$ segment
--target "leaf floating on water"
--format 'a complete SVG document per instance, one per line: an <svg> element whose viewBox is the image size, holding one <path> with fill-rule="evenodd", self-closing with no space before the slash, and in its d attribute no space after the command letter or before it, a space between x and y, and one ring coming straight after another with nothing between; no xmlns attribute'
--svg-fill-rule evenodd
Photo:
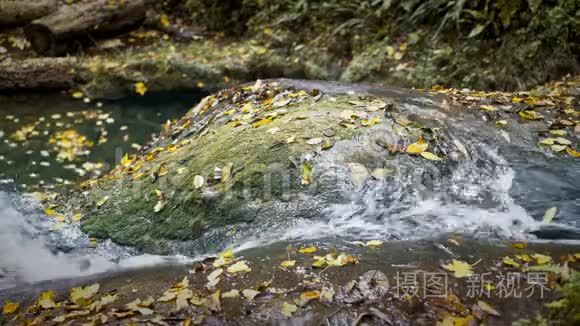
<svg viewBox="0 0 580 326"><path fill-rule="evenodd" d="M567 148L566 146L566 152L571 156L576 158L580 158L580 152L575 150L572 148L568 146Z"/></svg>
<svg viewBox="0 0 580 326"><path fill-rule="evenodd" d="M255 290L249 289L244 289L242 292L242 293L246 299L250 300L250 301L254 299L260 292Z"/></svg>
<svg viewBox="0 0 580 326"><path fill-rule="evenodd" d="M559 152L563 151L568 147L565 145L553 145L550 147L552 151Z"/></svg>
<svg viewBox="0 0 580 326"><path fill-rule="evenodd" d="M146 84L142 82L139 82L135 84L135 89L136 93L142 95L140 96L144 96L147 91L147 87Z"/></svg>
<svg viewBox="0 0 580 326"><path fill-rule="evenodd" d="M318 249L314 246L308 246L310 247L305 247L298 250L298 252L304 254L308 254L315 253L317 250Z"/></svg>
<svg viewBox="0 0 580 326"><path fill-rule="evenodd" d="M556 215L557 211L557 207L551 207L546 210L543 217L543 223L547 224L551 222L554 218Z"/></svg>
<svg viewBox="0 0 580 326"><path fill-rule="evenodd" d="M365 246L369 247L378 246L382 245L384 242L380 240L370 240L365 243Z"/></svg>
<svg viewBox="0 0 580 326"><path fill-rule="evenodd" d="M421 139L416 142L409 145L406 149L406 153L416 155L426 151L428 147L428 144L422 139Z"/></svg>
<svg viewBox="0 0 580 326"><path fill-rule="evenodd" d="M104 197L96 203L96 206L99 207L103 206L108 200L109 198L110 197L106 196Z"/></svg>
<svg viewBox="0 0 580 326"><path fill-rule="evenodd" d="M308 185L312 183L313 179L313 169L309 162L305 159L302 163L301 168L301 184L304 185Z"/></svg>
<svg viewBox="0 0 580 326"><path fill-rule="evenodd" d="M289 318L298 310L298 308L295 304L291 304L286 302L284 302L281 311L282 315Z"/></svg>
<svg viewBox="0 0 580 326"><path fill-rule="evenodd" d="M500 315L501 314L490 305L486 302L481 300L478 300L477 304L480 309L485 312L491 315L497 316L499 317Z"/></svg>
<svg viewBox="0 0 580 326"><path fill-rule="evenodd" d="M291 143L295 142L295 138L296 138L295 136L291 136L287 138L286 143L290 144Z"/></svg>
<svg viewBox="0 0 580 326"><path fill-rule="evenodd" d="M5 301L3 307L3 315L6 315L14 313L19 309L20 305L21 304L10 301Z"/></svg>
<svg viewBox="0 0 580 326"><path fill-rule="evenodd" d="M441 161L442 159L436 155L430 152L425 151L420 153L420 155L424 158L433 161Z"/></svg>
<svg viewBox="0 0 580 326"><path fill-rule="evenodd" d="M454 277L459 278L461 278L473 275L472 266L469 264L463 261L457 260L453 260L452 263L445 265L441 266L445 269L454 273Z"/></svg>
<svg viewBox="0 0 580 326"><path fill-rule="evenodd" d="M242 273L247 273L251 271L251 268L248 266L247 265L245 261L239 261L234 264L228 267L227 269L227 273L231 274Z"/></svg>
<svg viewBox="0 0 580 326"><path fill-rule="evenodd" d="M156 213L160 211L165 207L166 203L164 199L163 193L159 190L156 189L155 191L157 199L157 202L155 206L154 207L154 212L156 212Z"/></svg>
<svg viewBox="0 0 580 326"><path fill-rule="evenodd" d="M281 262L280 266L286 268L293 268L295 266L296 262L295 260L288 260Z"/></svg>
<svg viewBox="0 0 580 326"><path fill-rule="evenodd" d="M482 105L481 104L480 109L491 112L499 110L498 109L498 108L494 106L490 105Z"/></svg>
<svg viewBox="0 0 580 326"><path fill-rule="evenodd" d="M543 116L537 113L536 111L532 110L521 110L523 111L519 111L518 114L522 119L529 120L539 120L543 119Z"/></svg>
<svg viewBox="0 0 580 326"><path fill-rule="evenodd" d="M205 183L205 181L204 177L200 175L196 175L194 178L194 187L195 189L199 189L203 187Z"/></svg>
<svg viewBox="0 0 580 326"><path fill-rule="evenodd" d="M84 93L81 91L76 91L71 94L73 98L78 99L82 99L84 97Z"/></svg>
<svg viewBox="0 0 580 326"><path fill-rule="evenodd" d="M97 283L84 287L76 287L71 289L70 300L74 303L82 306L86 304L88 299L91 299L99 290L101 286Z"/></svg>
<svg viewBox="0 0 580 326"><path fill-rule="evenodd" d="M499 120L494 123L499 126L504 126L508 124L509 123L505 120Z"/></svg>
<svg viewBox="0 0 580 326"><path fill-rule="evenodd" d="M227 182L230 178L232 173L233 166L233 162L229 162L222 168L221 173L221 182L223 183Z"/></svg>

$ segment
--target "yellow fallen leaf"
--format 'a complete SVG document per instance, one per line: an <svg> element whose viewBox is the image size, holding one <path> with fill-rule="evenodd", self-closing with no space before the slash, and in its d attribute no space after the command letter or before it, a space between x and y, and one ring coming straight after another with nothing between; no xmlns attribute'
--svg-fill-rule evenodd
<svg viewBox="0 0 580 326"><path fill-rule="evenodd" d="M555 138L545 138L539 141L539 143L543 145L553 145L555 142Z"/></svg>
<svg viewBox="0 0 580 326"><path fill-rule="evenodd" d="M510 246L516 249L522 249L526 248L527 244L528 243L520 242L518 243L514 243L510 244Z"/></svg>
<svg viewBox="0 0 580 326"><path fill-rule="evenodd" d="M557 137L556 139L555 137L555 142L559 143L557 144L566 145L571 145L572 143L571 141L565 138L561 137Z"/></svg>
<svg viewBox="0 0 580 326"><path fill-rule="evenodd" d="M486 291L490 292L494 290L495 290L495 286L494 285L490 283L486 283L483 287Z"/></svg>
<svg viewBox="0 0 580 326"><path fill-rule="evenodd" d="M83 217L82 213L76 213L71 216L71 220L75 222L79 222L82 218Z"/></svg>
<svg viewBox="0 0 580 326"><path fill-rule="evenodd" d="M550 130L550 134L556 135L559 136L566 136L567 134L566 130Z"/></svg>
<svg viewBox="0 0 580 326"><path fill-rule="evenodd" d="M251 271L251 268L248 266L247 265L245 261L239 261L234 264L228 267L227 269L227 273L231 274L240 273L247 273Z"/></svg>
<svg viewBox="0 0 580 326"><path fill-rule="evenodd" d="M384 242L380 240L370 240L365 243L365 246L379 246L383 244Z"/></svg>
<svg viewBox="0 0 580 326"><path fill-rule="evenodd" d="M83 305L86 303L86 300L90 299L99 291L100 287L101 286L97 283L84 287L76 287L71 289L70 298L71 301L76 304Z"/></svg>
<svg viewBox="0 0 580 326"><path fill-rule="evenodd" d="M135 84L135 89L136 93L140 94L142 97L147 92L147 88L146 84L142 82L139 82Z"/></svg>
<svg viewBox="0 0 580 326"><path fill-rule="evenodd" d="M3 315L6 315L11 314L15 312L19 309L20 305L21 304L10 301L5 301L3 307Z"/></svg>
<svg viewBox="0 0 580 326"><path fill-rule="evenodd" d="M284 302L281 311L282 315L289 318L290 317L298 310L298 308L295 304L291 304L286 302Z"/></svg>
<svg viewBox="0 0 580 326"><path fill-rule="evenodd" d="M505 120L497 120L495 123L496 125L501 126L507 125L509 123Z"/></svg>
<svg viewBox="0 0 580 326"><path fill-rule="evenodd" d="M240 292L238 290L234 289L232 289L232 290L222 293L221 297L224 298L235 298L240 296Z"/></svg>
<svg viewBox="0 0 580 326"><path fill-rule="evenodd" d="M535 259L539 265L542 265L548 263L552 261L552 259L550 256L539 254L532 254L531 257Z"/></svg>
<svg viewBox="0 0 580 326"><path fill-rule="evenodd" d="M317 248L314 246L308 246L310 247L305 247L298 250L298 252L302 253L303 254L309 254L313 253L317 251Z"/></svg>
<svg viewBox="0 0 580 326"><path fill-rule="evenodd" d="M273 121L272 118L268 117L260 120L252 124L252 125L254 128L258 128L258 127L266 125L272 122Z"/></svg>
<svg viewBox="0 0 580 326"><path fill-rule="evenodd" d="M82 99L84 97L84 93L81 91L76 91L72 93L72 97L76 99Z"/></svg>
<svg viewBox="0 0 580 326"><path fill-rule="evenodd" d="M180 311L188 307L189 305L189 301L193 296L193 291L190 289L185 288L179 291L176 297L176 311Z"/></svg>
<svg viewBox="0 0 580 326"><path fill-rule="evenodd" d="M482 300L478 300L477 304L481 310L491 315L498 316L501 314L490 305L486 302Z"/></svg>
<svg viewBox="0 0 580 326"><path fill-rule="evenodd" d="M516 268L520 268L522 266L512 258L507 256L503 258L502 261L505 265L511 266Z"/></svg>
<svg viewBox="0 0 580 326"><path fill-rule="evenodd" d="M301 168L301 184L304 185L309 185L313 180L313 169L309 162L305 159L302 163Z"/></svg>
<svg viewBox="0 0 580 326"><path fill-rule="evenodd" d="M359 262L357 258L351 255L343 254L338 255L335 259L331 254L326 256L326 263L330 266L343 266L351 264L358 264Z"/></svg>
<svg viewBox="0 0 580 326"><path fill-rule="evenodd" d="M422 139L421 139L416 142L409 145L406 149L406 153L411 154L415 154L413 155L419 154L426 151L428 147L428 144Z"/></svg>
<svg viewBox="0 0 580 326"><path fill-rule="evenodd" d="M41 308L45 309L49 309L57 307L57 303L53 300L55 295L54 291L49 290L41 293L38 299L38 304Z"/></svg>
<svg viewBox="0 0 580 326"><path fill-rule="evenodd" d="M480 109L487 111L490 111L491 112L499 110L497 108L497 107L490 105L482 105L481 104Z"/></svg>
<svg viewBox="0 0 580 326"><path fill-rule="evenodd" d="M255 290L249 289L244 289L242 292L242 293L246 299L251 300L253 300L260 292Z"/></svg>
<svg viewBox="0 0 580 326"><path fill-rule="evenodd" d="M551 207L546 210L543 217L543 223L547 224L552 222L552 221L556 215L557 211L557 207Z"/></svg>
<svg viewBox="0 0 580 326"><path fill-rule="evenodd" d="M455 260L455 259L449 264L441 266L448 271L454 272L454 276L458 278L461 278L473 275L472 266L469 264L463 261Z"/></svg>
<svg viewBox="0 0 580 326"><path fill-rule="evenodd" d="M152 303L153 302L149 303L149 299L142 301L139 298L125 305L125 308L133 312L138 312L142 315L152 315L155 311L149 308L149 307Z"/></svg>
<svg viewBox="0 0 580 326"><path fill-rule="evenodd" d="M287 260L282 262L281 262L280 266L283 267L287 268L291 268L295 266L296 261L294 260Z"/></svg>
<svg viewBox="0 0 580 326"><path fill-rule="evenodd" d="M533 259L527 254L517 254L513 256L517 257L516 258L525 262L531 262Z"/></svg>
<svg viewBox="0 0 580 326"><path fill-rule="evenodd" d="M164 208L166 204L164 200L163 196L159 190L160 195L159 193L158 196L157 194L158 200L155 206L154 207L154 212L156 212L156 213L160 211Z"/></svg>
<svg viewBox="0 0 580 326"><path fill-rule="evenodd" d="M438 161L442 160L441 158L434 154L430 152L425 151L420 153L420 155L424 158L433 161Z"/></svg>
<svg viewBox="0 0 580 326"><path fill-rule="evenodd" d="M229 162L222 168L221 173L221 182L223 183L227 182L230 178L232 173L233 165L233 163Z"/></svg>
<svg viewBox="0 0 580 326"><path fill-rule="evenodd" d="M302 293L301 292L300 299L305 300L309 300L307 301L314 300L320 298L320 292L318 291L307 291Z"/></svg>
<svg viewBox="0 0 580 326"><path fill-rule="evenodd" d="M96 203L96 206L99 207L103 206L108 200L109 198L110 197L106 196L104 197Z"/></svg>
<svg viewBox="0 0 580 326"><path fill-rule="evenodd" d="M165 14L161 14L159 20L160 18L160 23L163 27L167 27L171 26L171 23L169 17Z"/></svg>
<svg viewBox="0 0 580 326"><path fill-rule="evenodd" d="M519 111L518 114L522 119L529 120L539 120L543 118L542 116L535 111L531 110L521 110L523 111Z"/></svg>
<svg viewBox="0 0 580 326"><path fill-rule="evenodd" d="M202 188L205 183L205 181L204 177L200 175L195 175L193 183L194 183L194 187L195 189L199 189Z"/></svg>
<svg viewBox="0 0 580 326"><path fill-rule="evenodd" d="M361 120L361 124L364 126L373 126L381 122L382 121L380 117L377 116L369 120L365 119Z"/></svg>
<svg viewBox="0 0 580 326"><path fill-rule="evenodd" d="M571 156L576 158L580 158L580 152L575 150L572 148L568 146L567 148L566 146L566 152Z"/></svg>

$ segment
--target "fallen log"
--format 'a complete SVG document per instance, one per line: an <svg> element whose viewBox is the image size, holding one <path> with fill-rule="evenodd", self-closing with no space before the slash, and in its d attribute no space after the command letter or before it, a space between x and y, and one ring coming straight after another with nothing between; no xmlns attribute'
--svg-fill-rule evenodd
<svg viewBox="0 0 580 326"><path fill-rule="evenodd" d="M72 45L76 46L90 44L93 39L114 34L117 34L141 24L145 20L148 0L94 0L63 6L57 11L49 15L36 20L24 28L25 34L32 47L38 54L47 55L60 55L70 51Z"/></svg>
<svg viewBox="0 0 580 326"><path fill-rule="evenodd" d="M0 0L0 27L8 27L23 26L40 17L48 15L57 10L58 6L58 0L36 0L32 1L28 0Z"/></svg>
<svg viewBox="0 0 580 326"><path fill-rule="evenodd" d="M77 65L77 60L71 56L66 58L32 58L24 60L6 60L0 63L0 91L29 90L54 90L67 89L73 87L77 77L74 72Z"/></svg>

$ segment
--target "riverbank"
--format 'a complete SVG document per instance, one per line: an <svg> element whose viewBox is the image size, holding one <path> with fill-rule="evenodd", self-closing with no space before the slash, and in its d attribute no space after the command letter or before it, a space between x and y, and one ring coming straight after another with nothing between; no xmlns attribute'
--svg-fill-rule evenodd
<svg viewBox="0 0 580 326"><path fill-rule="evenodd" d="M170 3L158 8L155 21L112 37L95 40L80 52L74 51L63 57L44 57L35 53L20 28L0 32L0 91L49 89L75 92L82 90L89 98L117 98L135 93L135 84L145 83L148 91L186 90L199 89L210 91L261 78L293 78L355 82L374 82L406 87L429 88L439 84L447 87L495 90L524 90L579 71L577 44L577 31L572 24L574 13L578 12L578 4L568 0L557 5L541 4L538 8L523 4L508 10L500 6L492 9L461 7L443 9L436 4L400 4L356 6L336 0L324 5L314 3L304 8L285 2L277 4L225 3L213 8L203 1L188 1L186 5ZM440 12L442 18L431 19L420 15L426 9ZM463 27L457 31L449 23L456 20ZM189 31L187 37L168 30Z"/></svg>
<svg viewBox="0 0 580 326"><path fill-rule="evenodd" d="M457 234L435 240L352 243L321 239L315 242L281 243L234 253L229 251L193 264L164 266L117 272L82 279L53 281L3 292L0 300L14 302L21 306L3 317L8 324L15 324L25 320L45 325L68 323L110 324L141 323L147 322L160 325L234 323L248 325L266 322L282 323L290 322L312 325L323 323L361 323L403 325L413 323L452 325L484 324L508 325L517 320L525 326L524 318L535 324L550 316L566 324L573 320L577 302L566 308L553 303L562 297L562 287L572 279L576 282L580 246L563 243L517 243L467 239ZM86 288L69 297L71 287L91 286ZM42 300L36 300L41 293L45 293Z"/></svg>

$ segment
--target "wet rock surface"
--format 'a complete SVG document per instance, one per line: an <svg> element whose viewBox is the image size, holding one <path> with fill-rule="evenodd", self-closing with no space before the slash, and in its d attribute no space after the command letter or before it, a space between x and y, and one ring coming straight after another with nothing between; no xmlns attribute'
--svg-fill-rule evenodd
<svg viewBox="0 0 580 326"><path fill-rule="evenodd" d="M260 236L273 230L290 229L298 223L361 218L365 222L380 221L382 235L395 239L460 230L496 236L509 236L534 229L533 220L511 197L513 172L526 173L511 157L537 157L527 163L544 165L546 149L536 143L561 121L576 101L574 97L559 96L537 109L538 100L529 94L514 104L510 93L481 94L438 92L427 93L382 86L284 80L271 80L224 90L206 98L182 118L166 124L162 136L139 155L128 156L106 176L84 182L81 193L66 204L69 213L81 213L83 230L91 235L138 247L150 252L201 252L222 247L228 242ZM562 142L553 160L572 167L577 166L573 141L560 136ZM565 211L574 215L576 198L561 207ZM439 211L427 211L429 202L445 204ZM541 114L533 109L545 111L546 118L530 119L525 114ZM446 214L457 217L451 224L442 218ZM548 207L538 207L540 215ZM558 133L576 132L559 129ZM566 169L573 175L577 169Z"/></svg>

